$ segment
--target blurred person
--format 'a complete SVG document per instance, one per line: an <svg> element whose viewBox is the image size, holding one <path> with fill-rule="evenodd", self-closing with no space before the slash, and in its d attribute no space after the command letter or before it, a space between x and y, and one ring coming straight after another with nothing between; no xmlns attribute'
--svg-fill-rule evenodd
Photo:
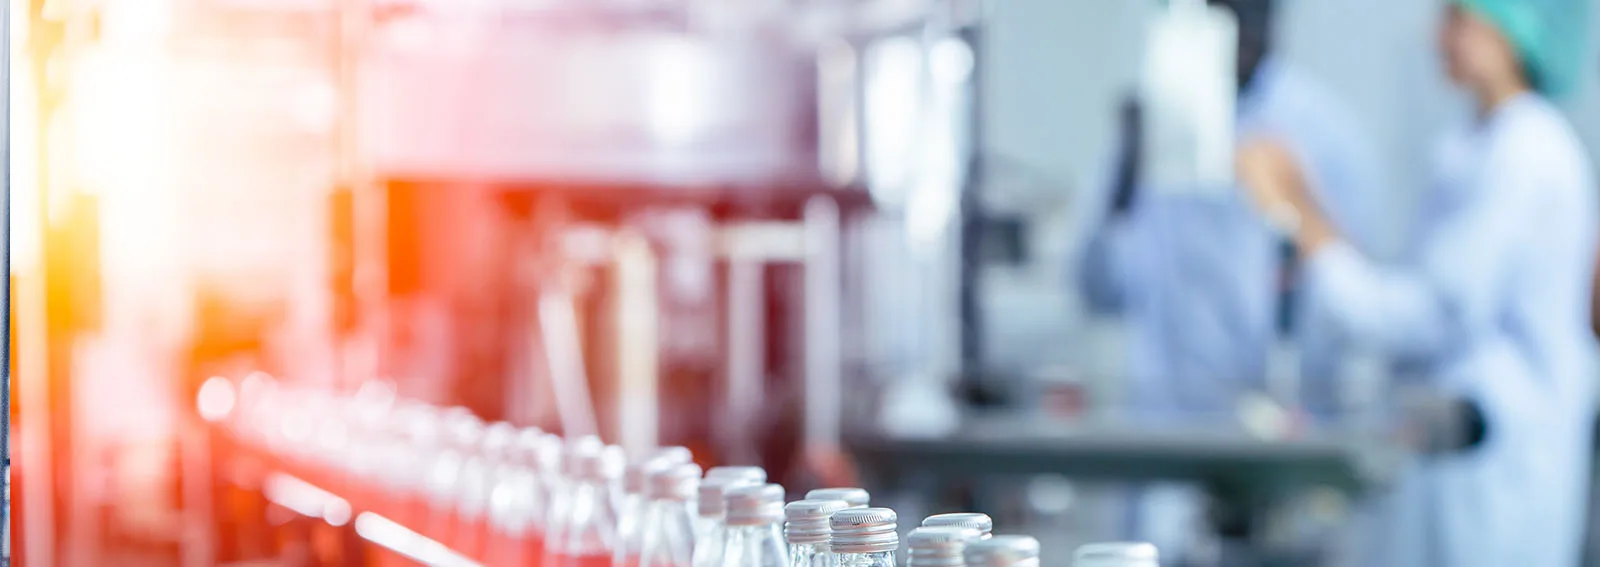
<svg viewBox="0 0 1600 567"><path fill-rule="evenodd" d="M1141 149L1142 110L1134 97L1122 109L1121 148L1108 189L1102 194L1104 217L1094 227L1079 261L1079 284L1089 308L1098 314L1118 314L1127 318L1131 336L1127 401L1130 416L1142 422L1196 422L1224 420L1235 411L1240 395L1265 390L1269 355L1284 330L1298 348L1305 407L1324 414L1335 406L1329 378L1338 372L1342 349L1337 337L1280 289L1294 262L1282 237L1255 216L1249 200L1234 191L1187 191L1182 188L1150 187L1138 177L1145 156ZM1335 225L1364 243L1376 233L1376 196L1372 193L1377 167L1372 145L1345 107L1328 89L1282 60L1273 52L1276 0L1210 0L1236 14L1239 23L1237 129L1241 135L1269 133L1282 138L1307 160L1310 192ZM1199 512L1197 496L1184 488L1158 487L1141 494L1128 522L1129 535L1169 550L1186 548Z"/></svg>
<svg viewBox="0 0 1600 567"><path fill-rule="evenodd" d="M1409 465L1393 492L1377 501L1365 566L1577 565L1579 557L1595 391L1593 345L1586 314L1596 255L1597 221L1594 176L1582 143L1550 99L1566 93L1580 75L1586 0L1452 0L1439 38L1450 79L1474 98L1477 114L1459 131L1445 137L1436 156L1436 181L1425 198L1415 260L1398 266L1379 265L1335 223L1309 193L1305 162L1289 141L1265 139L1248 143L1238 156L1239 174L1254 202L1288 230L1306 264L1306 291L1344 334L1377 348L1395 362L1397 376L1417 376L1478 406L1486 422L1486 439L1468 451L1423 458Z"/></svg>

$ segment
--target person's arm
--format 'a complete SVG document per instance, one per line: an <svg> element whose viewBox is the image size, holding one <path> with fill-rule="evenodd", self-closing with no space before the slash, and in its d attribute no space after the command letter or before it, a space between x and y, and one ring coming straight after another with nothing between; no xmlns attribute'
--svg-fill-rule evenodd
<svg viewBox="0 0 1600 567"><path fill-rule="evenodd" d="M1308 194L1315 196L1320 210L1326 212L1342 237L1352 242L1357 249L1368 250L1379 242L1380 221L1383 217L1377 161L1369 138L1356 128L1342 109L1317 106L1325 112L1309 112L1287 126L1298 135L1294 138L1308 179ZM1296 250L1293 262L1294 301L1288 306L1292 308L1292 342L1298 347L1299 379L1299 405L1319 419L1337 419L1344 406L1345 379L1356 367L1350 364L1368 354L1357 348L1328 313L1307 299L1303 287L1303 266Z"/></svg>
<svg viewBox="0 0 1600 567"><path fill-rule="evenodd" d="M1291 211L1293 237L1306 261L1306 293L1350 337L1397 356L1427 356L1453 344L1458 337L1492 327L1495 309L1518 246L1517 228L1531 218L1532 202L1540 192L1531 186L1537 166L1530 156L1512 149L1495 152L1474 186L1461 188L1467 203L1440 221L1426 246L1424 265L1399 268L1379 266L1347 241L1306 196L1298 169L1289 151L1273 144L1269 147L1254 145L1241 155L1241 175L1259 204L1270 210Z"/></svg>

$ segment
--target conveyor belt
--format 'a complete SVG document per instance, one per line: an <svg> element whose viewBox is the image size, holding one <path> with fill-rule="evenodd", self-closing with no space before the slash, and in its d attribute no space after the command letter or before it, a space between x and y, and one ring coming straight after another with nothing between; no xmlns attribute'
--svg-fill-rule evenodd
<svg viewBox="0 0 1600 567"><path fill-rule="evenodd" d="M1226 486L1328 486L1355 494L1391 479L1400 461L1401 451L1370 436L1325 433L1300 438L1268 440L1239 431L1198 428L1161 428L1120 425L1067 424L1036 419L971 418L956 434L935 438L896 437L879 433L858 434L846 441L850 451L871 474L893 474L916 471L948 476L1055 473L1075 478L1141 481L1174 480Z"/></svg>

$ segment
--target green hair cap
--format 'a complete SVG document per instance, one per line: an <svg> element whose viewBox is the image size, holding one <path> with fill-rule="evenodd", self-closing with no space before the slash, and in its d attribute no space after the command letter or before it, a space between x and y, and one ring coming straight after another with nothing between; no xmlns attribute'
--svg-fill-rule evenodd
<svg viewBox="0 0 1600 567"><path fill-rule="evenodd" d="M1589 0L1455 0L1458 4L1491 22L1510 40L1528 71L1535 89L1546 96L1554 98L1570 94L1577 86L1586 68L1588 7Z"/></svg>

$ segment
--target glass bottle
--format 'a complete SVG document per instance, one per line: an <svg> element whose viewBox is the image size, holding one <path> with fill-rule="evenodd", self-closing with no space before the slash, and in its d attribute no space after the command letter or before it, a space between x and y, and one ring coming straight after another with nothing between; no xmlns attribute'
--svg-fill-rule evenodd
<svg viewBox="0 0 1600 567"><path fill-rule="evenodd" d="M623 492L618 517L618 542L612 563L617 567L637 565L642 547L642 526L646 509L648 476L654 471L690 463L691 456L685 447L664 447L649 452L629 462L624 472Z"/></svg>
<svg viewBox="0 0 1600 567"><path fill-rule="evenodd" d="M394 482L397 487L390 517L398 523L414 530L419 530L425 526L428 507L428 483L433 473L431 465L444 444L444 427L442 415L434 406L415 404L399 424L402 431L401 442L392 447L390 467L394 467Z"/></svg>
<svg viewBox="0 0 1600 567"><path fill-rule="evenodd" d="M691 463L654 468L647 477L646 490L647 507L640 528L641 549L638 559L638 567L691 567L695 548L693 525L688 503L695 498L700 477L700 467ZM623 564L615 567L630 567Z"/></svg>
<svg viewBox="0 0 1600 567"><path fill-rule="evenodd" d="M532 502L529 520L530 525L524 538L524 557L528 557L531 564L538 564L545 556L548 542L556 524L557 501L564 490L563 463L564 443L559 436L542 432L535 435L525 434L520 442L534 475L531 494Z"/></svg>
<svg viewBox="0 0 1600 567"><path fill-rule="evenodd" d="M489 539L484 535L491 529L487 522L491 501L497 480L499 466L509 458L509 451L517 433L515 426L505 422L494 422L486 426L479 437L477 446L468 450L466 459L461 468L457 489L456 520L451 540L446 543L453 549L469 557L482 558Z"/></svg>
<svg viewBox="0 0 1600 567"><path fill-rule="evenodd" d="M1158 549L1153 544L1137 542L1110 542L1089 544L1079 547L1075 554L1073 567L1159 567Z"/></svg>
<svg viewBox="0 0 1600 567"><path fill-rule="evenodd" d="M896 563L894 555L899 543L897 531L897 514L888 508L851 508L835 512L830 518L831 531L829 564L835 567L895 567Z"/></svg>
<svg viewBox="0 0 1600 567"><path fill-rule="evenodd" d="M757 484L765 482L765 471L755 467L719 467L709 470L698 489L698 512L695 519L695 551L692 563L693 567L720 567L726 532L724 495L727 489L747 484Z"/></svg>
<svg viewBox="0 0 1600 567"><path fill-rule="evenodd" d="M954 526L924 526L912 530L907 537L907 567L965 567L964 550L968 543L980 539L979 532L971 528Z"/></svg>
<svg viewBox="0 0 1600 567"><path fill-rule="evenodd" d="M495 467L489 459L476 455L468 457L461 467L456 488L457 499L451 539L445 543L457 552L473 558L481 558L484 542L483 533L487 526L485 521L495 480Z"/></svg>
<svg viewBox="0 0 1600 567"><path fill-rule="evenodd" d="M463 483L462 474L467 461L477 453L486 425L467 410L458 407L446 410L444 440L440 451L430 463L426 489L427 509L423 535L438 542L449 544L453 542L458 521L457 508L458 497Z"/></svg>
<svg viewBox="0 0 1600 567"><path fill-rule="evenodd" d="M1040 543L1034 538L1029 536L1011 535L1003 535L969 542L964 550L964 560L967 567L1038 567ZM1121 563L1107 564L1122 567Z"/></svg>
<svg viewBox="0 0 1600 567"><path fill-rule="evenodd" d="M615 539L615 524L602 445L596 437L584 437L569 443L563 459L564 478L555 489L550 528L547 534L544 567L605 567L609 565Z"/></svg>
<svg viewBox="0 0 1600 567"><path fill-rule="evenodd" d="M528 540L533 536L538 488L536 477L526 463L504 463L496 468L487 514L488 538L484 546L484 564L488 567L525 567L538 559L538 555L528 555Z"/></svg>
<svg viewBox="0 0 1600 567"><path fill-rule="evenodd" d="M864 508L870 505L870 494L862 488L844 487L815 489L807 493L805 499L810 500L837 500L846 502L852 508Z"/></svg>
<svg viewBox="0 0 1600 567"><path fill-rule="evenodd" d="M944 527L949 526L975 529L980 535L980 539L987 539L992 536L993 522L988 515L980 513L962 512L964 513L953 513L939 514L927 517L922 523L922 527Z"/></svg>
<svg viewBox="0 0 1600 567"><path fill-rule="evenodd" d="M783 503L785 495L783 487L777 484L744 485L730 489L725 493L727 534L721 561L723 567L788 567L787 545L782 532L784 517Z"/></svg>
<svg viewBox="0 0 1600 567"><path fill-rule="evenodd" d="M829 519L833 513L850 507L846 502L838 500L819 500L808 499L792 502L784 507L786 519L784 531L789 548L789 567L828 567L824 561L827 556L830 536Z"/></svg>

